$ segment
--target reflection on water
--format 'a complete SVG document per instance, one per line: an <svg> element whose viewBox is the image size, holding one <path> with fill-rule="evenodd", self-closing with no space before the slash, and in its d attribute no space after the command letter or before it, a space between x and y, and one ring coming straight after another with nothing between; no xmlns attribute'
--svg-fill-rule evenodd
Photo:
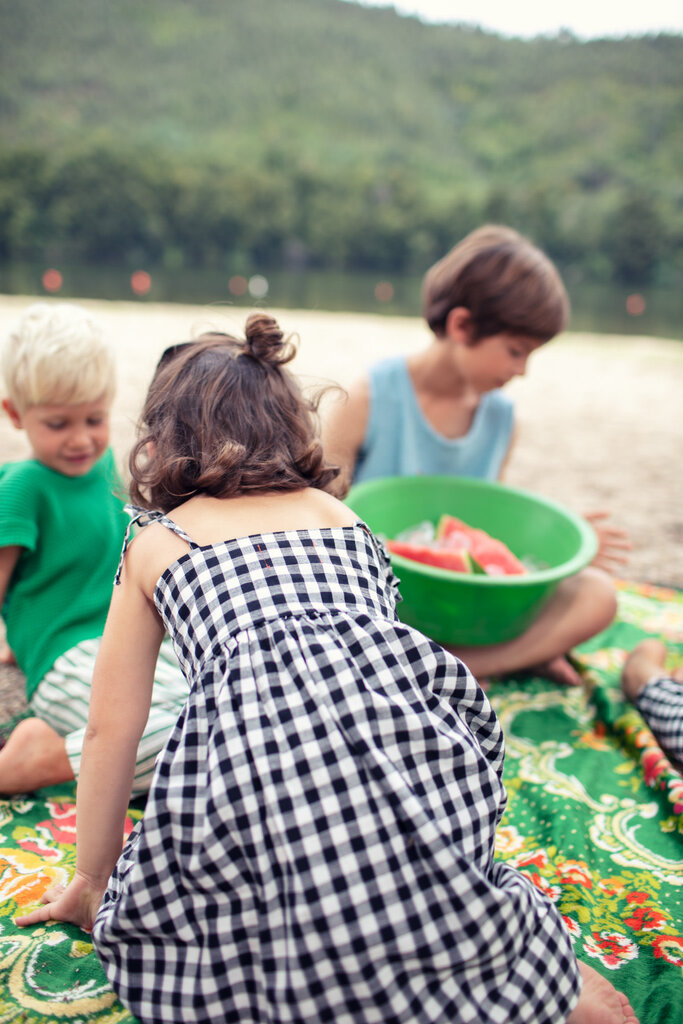
<svg viewBox="0 0 683 1024"><path fill-rule="evenodd" d="M149 268L69 267L50 268L26 264L0 265L0 294L53 295L64 298L89 298L198 304L227 304L239 307L253 306L420 316L420 278L365 273L361 274L314 271L256 273L251 275L231 274L218 271L169 270ZM569 286L572 307L571 330L604 333L644 335L683 339L683 290L671 288L630 289L626 287L575 284Z"/></svg>

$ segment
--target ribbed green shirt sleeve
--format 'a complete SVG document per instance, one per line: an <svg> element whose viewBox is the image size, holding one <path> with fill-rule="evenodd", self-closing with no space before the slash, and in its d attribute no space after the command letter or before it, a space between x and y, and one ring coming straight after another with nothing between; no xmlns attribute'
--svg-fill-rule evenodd
<svg viewBox="0 0 683 1024"><path fill-rule="evenodd" d="M112 454L109 450L85 477L66 477L33 460L6 464L0 468L0 546L20 545L23 549L11 579L2 612L9 644L27 678L27 698L31 697L39 682L61 654L85 640L101 636L111 597L113 582L127 522Z"/></svg>
<svg viewBox="0 0 683 1024"><path fill-rule="evenodd" d="M12 472L12 464L0 467L0 547L18 545L34 552L37 542L38 532L33 499L35 491L23 473Z"/></svg>

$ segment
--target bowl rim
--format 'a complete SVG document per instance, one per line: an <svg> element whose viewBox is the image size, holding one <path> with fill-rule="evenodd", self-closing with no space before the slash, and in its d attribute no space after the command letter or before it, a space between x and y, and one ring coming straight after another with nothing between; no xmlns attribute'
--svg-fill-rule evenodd
<svg viewBox="0 0 683 1024"><path fill-rule="evenodd" d="M458 573L425 564L387 551L393 566L425 575L439 581L456 579L460 583L477 587L499 585L508 587L531 586L554 582L574 575L590 563L598 550L597 533L588 521L559 502L523 488L512 486L499 481L449 475L383 477L362 482L351 487L344 501L353 509L352 499L358 495L363 495L390 485L406 489L427 485L433 482L453 481L471 490L492 491L502 489L510 493L544 506L560 515L574 525L580 536L579 549L573 557L549 569L529 570L525 575L472 575L465 573ZM383 535L370 527L374 535L384 544Z"/></svg>

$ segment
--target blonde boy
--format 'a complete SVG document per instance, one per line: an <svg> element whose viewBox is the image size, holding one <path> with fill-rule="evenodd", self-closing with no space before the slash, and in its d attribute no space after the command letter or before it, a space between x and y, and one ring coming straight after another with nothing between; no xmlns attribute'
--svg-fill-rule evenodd
<svg viewBox="0 0 683 1024"><path fill-rule="evenodd" d="M25 431L32 457L0 466L0 604L9 643L1 657L6 661L14 658L26 677L27 698L32 715L19 723L0 752L0 793L23 792L77 778L88 710L90 682L127 523L114 460L109 444L109 412L115 389L114 356L99 326L85 309L66 303L39 303L29 307L4 346L1 359L6 392L1 405L16 428ZM166 648L158 662L154 705L138 753L134 792L144 792L149 787L155 759L179 713L188 689L174 655Z"/></svg>

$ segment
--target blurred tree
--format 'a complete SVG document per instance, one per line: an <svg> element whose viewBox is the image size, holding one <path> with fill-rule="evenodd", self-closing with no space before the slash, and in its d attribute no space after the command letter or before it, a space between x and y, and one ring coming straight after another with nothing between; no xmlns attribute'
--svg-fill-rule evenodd
<svg viewBox="0 0 683 1024"><path fill-rule="evenodd" d="M50 184L50 169L47 155L42 151L22 147L14 151L7 152L0 156L0 259L31 260L48 246L53 236L51 219Z"/></svg>
<svg viewBox="0 0 683 1024"><path fill-rule="evenodd" d="M650 283L654 277L665 246L664 238L665 234L664 227L652 197L642 192L631 192L624 195L614 213L606 222L602 245L603 250L612 263L614 277L627 284L642 285Z"/></svg>
<svg viewBox="0 0 683 1024"><path fill-rule="evenodd" d="M110 149L99 148L73 155L63 162L52 178L52 217L55 231L62 240L68 255L73 258L105 263L128 263L131 259L157 262L163 251L163 218L158 204L156 182L140 160L122 155ZM163 180L164 174L155 167L154 178Z"/></svg>
<svg viewBox="0 0 683 1024"><path fill-rule="evenodd" d="M0 1L0 261L58 258L113 263L163 262L165 266L234 268L255 260L266 268L290 266L419 272L485 219L511 223L586 277L669 280L683 261L683 196L679 179L683 154L683 38L671 36L580 41L566 34L533 40L507 39L472 28L427 25L392 11L329 0L252 0L245 4L176 0L50 0Z"/></svg>

